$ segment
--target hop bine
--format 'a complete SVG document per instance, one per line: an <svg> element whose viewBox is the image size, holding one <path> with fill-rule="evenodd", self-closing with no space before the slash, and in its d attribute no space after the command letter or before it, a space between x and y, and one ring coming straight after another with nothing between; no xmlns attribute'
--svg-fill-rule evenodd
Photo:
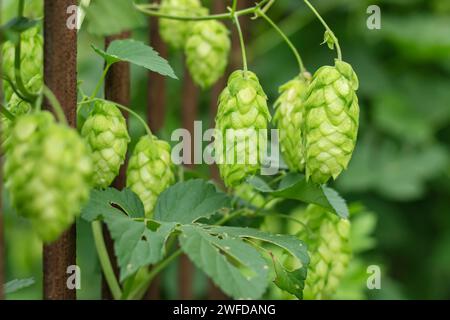
<svg viewBox="0 0 450 320"><path fill-rule="evenodd" d="M85 139L91 151L94 169L93 186L97 188L107 188L118 174L121 166L124 163L127 151L127 146L130 140L129 134L128 134L126 121L121 112L114 103L106 101L96 101L92 110L83 125L81 132L82 137Z"/></svg>
<svg viewBox="0 0 450 320"><path fill-rule="evenodd" d="M166 142L158 139L154 136L146 135L141 138L137 144L129 161L127 172L127 187L137 194L143 203L145 211L146 217L151 217L159 195L172 184L175 182L174 166L171 160L171 153L170 145Z"/></svg>
<svg viewBox="0 0 450 320"><path fill-rule="evenodd" d="M202 88L208 88L218 80L223 74L227 65L228 57L230 49L230 41L227 28L220 22L213 20L196 22L193 26L192 30L186 44L185 50L187 61L187 66L195 82Z"/></svg>
<svg viewBox="0 0 450 320"><path fill-rule="evenodd" d="M334 67L330 66L321 67L314 75L306 96L305 107L306 112L304 144L306 159L306 176L316 183L326 183L332 176L334 180L347 167L356 143L359 120L359 109L356 91L358 87L358 79L350 64L336 59Z"/></svg>
<svg viewBox="0 0 450 320"><path fill-rule="evenodd" d="M280 94L274 105L275 112L273 119L274 123L278 129L283 158L291 171L303 171L305 163L304 159L303 136L304 114L304 100L310 80L310 75L306 73L282 85L279 89Z"/></svg>
<svg viewBox="0 0 450 320"><path fill-rule="evenodd" d="M165 19L163 18L159 20L159 29L162 39L168 44L175 49L183 49L193 26L193 21L187 21L171 19ZM162 0L159 11L163 14L182 17L193 16L200 16L208 14L208 10L202 7L200 0Z"/></svg>
<svg viewBox="0 0 450 320"><path fill-rule="evenodd" d="M51 242L57 239L73 222L88 198L91 181L92 165L87 148L84 142L74 129L55 123L53 116L48 112L41 112L20 117L15 122L11 132L10 146L6 154L5 171L6 184L13 204L19 214L29 219L40 237L46 242Z"/></svg>
<svg viewBox="0 0 450 320"><path fill-rule="evenodd" d="M237 70L231 74L228 80L227 86L222 92L219 98L218 112L216 118L216 134L222 135L216 141L216 158L222 178L227 186L233 187L239 184L249 175L255 174L261 167L264 155L266 155L267 143L267 131L268 123L271 118L267 105L267 98L262 88L256 75L249 71L245 71Z"/></svg>
<svg viewBox="0 0 450 320"><path fill-rule="evenodd" d="M341 280L345 274L351 257L350 232L350 222L340 218L315 205L310 205L305 211L301 210L294 213L293 216L305 224L301 225L296 222L289 222L289 234L295 234L308 244L308 250L311 260L308 270L303 294L305 299L312 300L327 299L331 299L338 287Z"/></svg>

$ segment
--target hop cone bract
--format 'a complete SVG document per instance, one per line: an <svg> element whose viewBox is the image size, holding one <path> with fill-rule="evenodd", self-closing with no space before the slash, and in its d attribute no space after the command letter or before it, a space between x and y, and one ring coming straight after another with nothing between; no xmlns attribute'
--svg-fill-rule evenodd
<svg viewBox="0 0 450 320"><path fill-rule="evenodd" d="M93 186L99 188L107 188L118 174L121 166L124 163L127 151L127 146L130 140L125 119L121 112L114 103L106 101L96 101L93 109L84 123L81 132L82 137L85 139L91 151L94 169L93 182Z"/></svg>
<svg viewBox="0 0 450 320"><path fill-rule="evenodd" d="M178 49L184 48L188 37L191 31L193 25L193 21L187 21L161 18L159 21L159 29L162 39L173 48ZM175 16L199 16L207 14L208 10L202 7L200 0L162 0L159 11L163 14Z"/></svg>
<svg viewBox="0 0 450 320"><path fill-rule="evenodd" d="M220 22L213 20L196 22L192 27L191 33L187 41L185 49L187 62L187 66L195 82L202 88L208 88L218 80L223 74L227 65L230 46L230 40L228 34L228 29Z"/></svg>
<svg viewBox="0 0 450 320"><path fill-rule="evenodd" d="M308 75L296 77L296 78L286 83L279 88L280 95L274 105L275 112L273 120L279 131L279 136L283 158L291 171L304 171L304 165L303 135L304 113L304 98L306 94L309 83Z"/></svg>
<svg viewBox="0 0 450 320"><path fill-rule="evenodd" d="M232 187L238 185L249 175L257 173L261 166L267 147L267 131L268 123L271 118L267 105L267 98L262 88L256 75L249 71L243 71L239 70L232 73L228 80L227 86L222 92L219 98L218 112L216 118L216 136L218 133L221 137L216 138L216 158L222 178L227 186Z"/></svg>
<svg viewBox="0 0 450 320"><path fill-rule="evenodd" d="M12 129L10 147L6 155L5 170L6 184L13 204L19 214L29 219L39 235L46 242L52 242L73 223L89 195L92 166L88 151L84 142L74 129L55 123L53 116L47 112L41 112L36 114L25 115L16 120Z"/></svg>
<svg viewBox="0 0 450 320"><path fill-rule="evenodd" d="M151 217L159 195L172 184L175 182L175 177L173 164L171 160L171 150L170 146L167 142L160 140L153 136L146 135L139 140L128 163L127 176L127 187L137 194L143 203L145 211L146 217Z"/></svg>
<svg viewBox="0 0 450 320"><path fill-rule="evenodd" d="M305 139L304 143L306 158L306 176L316 183L326 183L331 177L335 179L347 167L356 143L359 120L359 109L356 91L358 87L358 79L352 68L348 63L336 60L334 67L330 66L321 67L314 75L306 97L305 106L306 113L305 124Z"/></svg>
<svg viewBox="0 0 450 320"><path fill-rule="evenodd" d="M305 284L304 293L304 298L309 300L330 299L337 289L341 279L345 274L349 262L351 258L350 233L350 222L340 218L315 205L311 205L304 211L294 212L293 216L304 223L304 227L296 222L289 222L289 234L295 234L307 244L310 257L310 263Z"/></svg>
<svg viewBox="0 0 450 320"><path fill-rule="evenodd" d="M33 92L32 88L28 87L27 85L33 77L41 75L39 88L42 87L43 61L43 39L40 33L40 27L34 27L21 34L21 75L23 81L29 90ZM4 42L2 53L3 62L2 66L4 74L14 81L15 76L14 71L14 66L15 46L10 42ZM4 92L6 101L9 101L13 94L13 90L8 83L4 80Z"/></svg>

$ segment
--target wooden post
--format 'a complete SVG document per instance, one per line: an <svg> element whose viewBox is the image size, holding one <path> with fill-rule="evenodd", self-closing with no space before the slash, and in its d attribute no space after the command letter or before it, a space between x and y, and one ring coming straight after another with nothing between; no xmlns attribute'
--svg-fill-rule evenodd
<svg viewBox="0 0 450 320"><path fill-rule="evenodd" d="M104 93L106 99L120 104L126 106L130 106L130 65L126 62L119 62L112 65L106 77ZM119 269L117 265L114 250L114 243L106 226L107 225L103 225L103 233L108 253L116 275L118 277L119 273ZM120 170L119 174L113 182L112 186L120 190L124 188L126 184L126 174L127 158ZM109 36L105 38L105 48L106 50L112 41L117 40L130 38L131 32L126 31L116 35ZM112 294L103 276L102 279L102 299L112 300L113 298ZM124 111L124 115L128 120L128 113Z"/></svg>
<svg viewBox="0 0 450 320"><path fill-rule="evenodd" d="M46 86L52 90L62 106L70 126L76 127L77 87L77 29L68 29L67 22L68 16L67 11L69 6L77 5L77 0L44 0L44 79ZM43 268L44 272L44 298L50 300L76 300L76 291L68 289L66 271L68 266L76 264L76 228L74 224L69 230L62 234L60 238L52 244L44 246Z"/></svg>

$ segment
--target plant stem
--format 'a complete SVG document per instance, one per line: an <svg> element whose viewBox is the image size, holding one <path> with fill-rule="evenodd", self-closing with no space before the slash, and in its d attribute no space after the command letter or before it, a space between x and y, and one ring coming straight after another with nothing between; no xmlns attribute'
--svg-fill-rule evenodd
<svg viewBox="0 0 450 320"><path fill-rule="evenodd" d="M253 7L236 11L233 15L231 12L229 13L216 14L203 16L182 16L168 15L160 13L158 9L147 9L156 7L154 5L140 4L134 3L135 8L140 11L150 16L161 18L176 20L193 21L209 20L232 19L234 15L240 16L243 15L251 14L255 13L256 9L261 7L271 0L263 0L257 4Z"/></svg>
<svg viewBox="0 0 450 320"><path fill-rule="evenodd" d="M91 96L90 97L91 100L95 98L97 95L101 87L108 72L112 64L107 64L104 69L101 77L97 83L97 84Z"/></svg>
<svg viewBox="0 0 450 320"><path fill-rule="evenodd" d="M127 300L131 300L140 299L145 293L148 287L155 276L167 266L183 252L180 248L173 253L154 267L148 274L135 289L131 293L128 297L126 297Z"/></svg>
<svg viewBox="0 0 450 320"><path fill-rule="evenodd" d="M5 117L11 121L12 121L16 118L15 117L6 107L1 104L0 105L0 111Z"/></svg>
<svg viewBox="0 0 450 320"><path fill-rule="evenodd" d="M43 88L43 93L46 98L47 98L55 113L58 120L63 123L67 125L67 120L64 112L58 100L54 94L48 87L44 85Z"/></svg>
<svg viewBox="0 0 450 320"><path fill-rule="evenodd" d="M306 4L312 11L314 13L325 28L330 34L333 39L334 42L336 47L338 59L341 60L342 60L342 54L338 39L325 21L314 7L308 0L304 0L304 1Z"/></svg>
<svg viewBox="0 0 450 320"><path fill-rule="evenodd" d="M280 28L266 15L262 9L259 9L257 13L257 14L265 19L279 34L284 40L290 48L292 51L297 61L299 67L300 73L301 74L302 74L307 71L306 70L303 63L302 59L298 51L291 41L290 40Z"/></svg>
<svg viewBox="0 0 450 320"><path fill-rule="evenodd" d="M235 13L233 17L236 25L239 36L239 39L241 48L243 64L244 75L245 77L245 74L248 70L247 62L247 58L246 53L245 44L242 31L240 25L238 17L239 16Z"/></svg>
<svg viewBox="0 0 450 320"><path fill-rule="evenodd" d="M91 225L95 244L99 260L107 283L115 300L119 300L122 296L122 292L115 275L106 247L103 236L102 230L102 226L100 221L93 221Z"/></svg>
<svg viewBox="0 0 450 320"><path fill-rule="evenodd" d="M233 17L236 12L237 4L238 0L233 0L231 14Z"/></svg>
<svg viewBox="0 0 450 320"><path fill-rule="evenodd" d="M113 103L119 108L124 110L128 112L136 118L144 127L146 131L149 136L153 136L152 132L147 123L140 115L131 109L115 102Z"/></svg>

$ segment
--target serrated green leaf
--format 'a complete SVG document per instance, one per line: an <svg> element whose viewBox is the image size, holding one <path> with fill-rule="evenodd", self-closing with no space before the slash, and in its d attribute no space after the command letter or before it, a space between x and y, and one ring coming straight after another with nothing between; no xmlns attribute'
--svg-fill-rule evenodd
<svg viewBox="0 0 450 320"><path fill-rule="evenodd" d="M97 53L105 59L108 64L112 64L121 61L125 61L145 68L154 72L156 72L164 76L168 76L175 79L178 79L175 74L169 63L156 52L152 47L148 46L141 42L131 39L124 40L114 40L105 51L92 45L92 47L95 51Z"/></svg>
<svg viewBox="0 0 450 320"><path fill-rule="evenodd" d="M307 268L303 267L292 271L287 270L277 259L273 259L274 268L276 276L274 280L274 284L281 289L296 296L299 299L303 299L303 291L307 274Z"/></svg>
<svg viewBox="0 0 450 320"><path fill-rule="evenodd" d="M145 25L145 22L142 16L134 9L132 0L94 0L86 9L86 21L88 25L87 29L89 33L99 36L105 36L117 34Z"/></svg>
<svg viewBox="0 0 450 320"><path fill-rule="evenodd" d="M200 226L190 225L181 226L182 234L179 238L182 250L186 253L193 263L202 270L227 294L237 299L256 299L260 298L267 288L268 282L268 272L269 268L265 260L256 249L238 238L221 235L214 236Z"/></svg>
<svg viewBox="0 0 450 320"><path fill-rule="evenodd" d="M144 208L142 203L138 196L130 190L126 188L121 191L113 188L108 188L104 190L92 189L89 201L82 211L81 217L89 222L101 218L105 218L109 216L115 216L124 212L129 216L133 218L144 218Z"/></svg>
<svg viewBox="0 0 450 320"><path fill-rule="evenodd" d="M136 221L121 213L113 215L109 215L105 217L105 221L111 234L111 236L114 241L114 247L120 269L120 280L123 281L127 278L132 275L142 267L159 262L165 256L165 245L167 240L175 228L176 223L162 223L156 231L150 230L143 221Z"/></svg>
<svg viewBox="0 0 450 320"><path fill-rule="evenodd" d="M25 288L32 286L35 282L34 278L28 278L24 279L16 279L6 283L4 286L4 291L6 294L10 294L18 291Z"/></svg>
<svg viewBox="0 0 450 320"><path fill-rule="evenodd" d="M225 193L218 191L214 185L203 180L198 179L180 182L165 190L159 197L156 206L154 217L156 221L174 222L182 224L187 224L192 223L201 218L205 218L209 217L221 209L230 207L230 199Z"/></svg>
<svg viewBox="0 0 450 320"><path fill-rule="evenodd" d="M256 177L250 177L247 181L256 189L264 193L268 193L273 196L283 198L301 201L318 205L343 218L348 218L349 214L345 200L334 190L324 185L317 185L307 181L303 174L295 173L288 173L280 182L276 189L272 188L260 178Z"/></svg>

